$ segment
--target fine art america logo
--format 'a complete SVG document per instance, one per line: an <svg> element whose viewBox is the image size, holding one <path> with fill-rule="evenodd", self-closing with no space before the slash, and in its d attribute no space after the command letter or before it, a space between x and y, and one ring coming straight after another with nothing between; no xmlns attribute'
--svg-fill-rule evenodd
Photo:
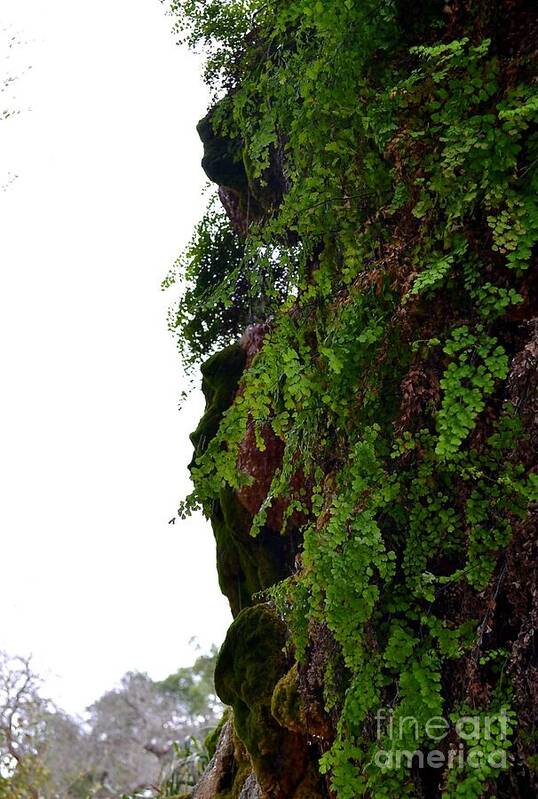
<svg viewBox="0 0 538 799"><path fill-rule="evenodd" d="M394 718L391 711L386 708L381 708L376 712L378 749L373 760L378 768L387 770L413 767L441 769L482 769L486 766L492 769L505 770L508 766L508 749L510 745L511 720L505 709L495 714L475 716L465 715L451 721L437 715L424 722L412 716ZM441 743L447 739L441 749Z"/></svg>

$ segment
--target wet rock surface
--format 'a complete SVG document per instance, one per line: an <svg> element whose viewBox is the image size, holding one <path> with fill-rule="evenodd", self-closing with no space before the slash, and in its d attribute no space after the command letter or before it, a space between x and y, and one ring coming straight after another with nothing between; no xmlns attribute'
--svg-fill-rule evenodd
<svg viewBox="0 0 538 799"><path fill-rule="evenodd" d="M192 799L214 799L230 781L230 775L234 769L234 751L233 728L232 722L228 720L223 729L214 755L207 767L205 773L192 794Z"/></svg>

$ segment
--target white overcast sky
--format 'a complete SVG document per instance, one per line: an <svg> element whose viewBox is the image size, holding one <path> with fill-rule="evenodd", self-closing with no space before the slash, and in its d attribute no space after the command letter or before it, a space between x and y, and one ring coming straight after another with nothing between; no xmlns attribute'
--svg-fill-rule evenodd
<svg viewBox="0 0 538 799"><path fill-rule="evenodd" d="M130 669L139 669L161 678L196 656L188 639L197 635L203 649L221 641L230 618L227 603L218 592L213 538L208 524L199 517L171 527L168 522L189 487L186 468L192 451L187 437L199 418L203 401L198 393L180 414L177 401L184 382L174 342L166 327L166 309L174 294L161 294L159 285L203 210L201 152L194 125L208 104L197 59L176 46L160 0L0 0L1 57L9 34L18 34L25 43L0 62L2 74L32 67L0 100L13 98L24 113L0 123L0 186L11 172L19 177L0 197L0 647L15 653L33 652L36 667L47 676L46 690L70 712L79 712Z"/></svg>

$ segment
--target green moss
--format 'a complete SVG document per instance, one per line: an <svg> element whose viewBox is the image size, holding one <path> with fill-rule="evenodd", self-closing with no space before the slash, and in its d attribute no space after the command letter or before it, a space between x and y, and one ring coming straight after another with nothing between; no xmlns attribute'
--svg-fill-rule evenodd
<svg viewBox="0 0 538 799"><path fill-rule="evenodd" d="M194 458L198 457L204 453L209 443L215 436L224 413L232 403L241 377L244 371L246 357L243 348L238 344L234 344L213 355L201 367L202 379L202 389L206 402L205 412L196 429L190 437L195 449Z"/></svg>
<svg viewBox="0 0 538 799"><path fill-rule="evenodd" d="M235 491L225 486L208 510L217 545L217 566L220 588L228 599L234 616L250 605L254 595L283 579L287 574L290 557L287 551L288 541L268 530L264 530L254 539L250 534L252 518L239 501ZM203 379L202 388L206 401L205 413L191 439L195 449L192 467L196 459L203 454L216 434L224 413L233 402L245 365L245 351L237 344L226 348L212 356L201 367Z"/></svg>
<svg viewBox="0 0 538 799"><path fill-rule="evenodd" d="M278 723L282 726L292 731L301 732L305 730L305 723L304 712L298 686L298 664L296 663L278 682L273 693L271 703L271 712Z"/></svg>
<svg viewBox="0 0 538 799"><path fill-rule="evenodd" d="M287 551L288 541L269 530L264 530L254 539L250 534L252 519L249 513L243 508L234 491L225 487L220 493L219 501L214 503L211 515L211 520L217 544L217 568L221 590L227 597L234 615L252 604L253 596L282 579L287 573L287 563L289 559Z"/></svg>
<svg viewBox="0 0 538 799"><path fill-rule="evenodd" d="M286 629L280 619L265 605L257 605L241 612L230 628L218 658L215 674L216 690L223 702L233 707L236 732L248 751L258 776L272 772L274 768L272 758L279 749L282 730L271 714L271 699L276 685L286 670L286 660L283 650L286 639Z"/></svg>
<svg viewBox="0 0 538 799"><path fill-rule="evenodd" d="M533 772L538 773L538 755L529 755L526 760L526 764L529 770L529 771Z"/></svg>

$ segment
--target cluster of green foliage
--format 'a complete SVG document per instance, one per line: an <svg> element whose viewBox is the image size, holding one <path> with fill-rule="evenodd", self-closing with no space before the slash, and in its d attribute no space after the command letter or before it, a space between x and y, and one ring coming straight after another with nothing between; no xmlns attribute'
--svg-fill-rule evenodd
<svg viewBox="0 0 538 799"><path fill-rule="evenodd" d="M183 289L180 299L169 311L168 326L176 338L187 373L206 356L238 338L248 325L265 320L284 294L287 279L274 259L265 251L255 262L251 261L245 242L232 227L228 218L216 204L214 195L204 216L198 225L187 249L177 260L169 274L162 282L162 289L167 290L177 282L181 282Z"/></svg>
<svg viewBox="0 0 538 799"><path fill-rule="evenodd" d="M262 425L269 424L285 444L284 459L252 529L255 535L275 498L289 494L291 478L300 468L313 488L310 500L300 493L290 498L287 515L300 508L310 520L305 526L301 573L272 593L288 615L298 658L306 657L309 621L325 623L339 644L349 677L335 743L321 761L338 798L413 796L414 782L408 769L388 771L375 765L375 752L387 742L372 741L366 730L376 709L390 696L395 720L410 716L423 721L446 712L441 673L475 646L480 618L457 625L443 611L443 597L463 583L477 593L489 584L516 523L538 499L538 479L512 457L523 435L516 409L499 399L510 366L502 324L523 298L520 290L538 235L538 91L534 85L508 83L489 40L443 42L442 2L425 3L415 16L407 3L390 0L282 0L268 4L179 1L174 5L191 25L191 42L218 41L209 74L236 83L219 107L221 134L243 141L250 179L265 182L273 153L279 148L289 187L280 203L251 223L245 244L252 280L269 258L277 258L287 274L287 297L281 302L262 349L243 379L242 389L193 471L195 493L188 503L209 510L224 484L235 490L246 482L236 467L239 446L252 419L263 450ZM443 375L415 418L398 431L402 380L416 362ZM480 797L484 782L499 775L482 772L450 775L444 797ZM412 220L412 250L402 255L408 240L399 228L402 219ZM425 339L411 341L408 321L413 313L415 331L426 330ZM488 435L473 436L487 413ZM510 687L501 681L499 702L507 701ZM451 316L439 314L440 300L451 309ZM248 45L235 33L250 30ZM489 245L476 245L477 229Z"/></svg>
<svg viewBox="0 0 538 799"><path fill-rule="evenodd" d="M244 244L233 230L223 212L218 210L213 202L197 227L191 243L162 284L163 291L174 284L179 277L184 283L184 290L178 304L169 312L169 328L176 335L184 361L187 366L197 362L215 348L238 336L251 319L248 305L249 287L244 264L245 249Z"/></svg>

